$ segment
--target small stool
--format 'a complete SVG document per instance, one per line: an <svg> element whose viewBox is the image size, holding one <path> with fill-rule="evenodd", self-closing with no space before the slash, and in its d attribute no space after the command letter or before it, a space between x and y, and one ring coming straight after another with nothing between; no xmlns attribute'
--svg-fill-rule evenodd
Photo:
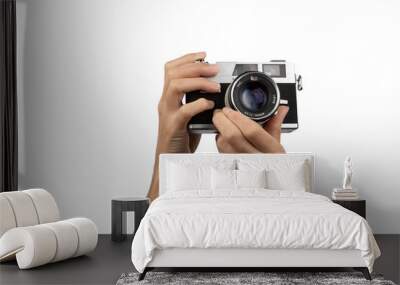
<svg viewBox="0 0 400 285"><path fill-rule="evenodd" d="M130 212L133 211L135 215L134 230L134 235L138 228L140 223L146 212L149 206L149 199L147 198L128 197L124 198L112 198L112 236L112 241L122 241L126 239L126 212Z"/></svg>

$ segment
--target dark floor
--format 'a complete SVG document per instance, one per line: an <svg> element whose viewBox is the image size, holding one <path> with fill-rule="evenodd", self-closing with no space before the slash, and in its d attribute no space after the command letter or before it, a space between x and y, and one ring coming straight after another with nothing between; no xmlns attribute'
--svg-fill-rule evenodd
<svg viewBox="0 0 400 285"><path fill-rule="evenodd" d="M134 271L133 265L130 260L130 241L118 243L111 242L109 235L100 235L99 242L96 250L88 256L85 256L28 270L19 270L15 262L0 264L0 285L13 284L115 284L121 274L125 272ZM376 239L382 251L382 255L375 263L375 272L384 274L385 278L393 281L399 284L400 274L400 235L376 235Z"/></svg>
<svg viewBox="0 0 400 285"><path fill-rule="evenodd" d="M17 284L115 284L121 274L125 272L135 271L130 259L130 251L131 241L126 241L119 243L112 242L110 235L100 235L96 250L87 256L83 256L27 270L19 270L15 262L0 264L0 285Z"/></svg>

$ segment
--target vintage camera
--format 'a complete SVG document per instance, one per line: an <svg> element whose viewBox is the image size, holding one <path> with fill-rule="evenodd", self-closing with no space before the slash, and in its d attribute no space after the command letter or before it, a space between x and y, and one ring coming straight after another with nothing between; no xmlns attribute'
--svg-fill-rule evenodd
<svg viewBox="0 0 400 285"><path fill-rule="evenodd" d="M298 128L297 100L297 91L302 89L301 76L296 77L293 64L280 60L263 63L221 62L217 62L219 69L219 73L210 79L221 84L221 93L208 93L201 91L196 91L187 93L185 99L186 103L192 102L200 98L204 98L214 101L215 105L214 109L220 109L227 106L245 115L260 124L264 124L269 119L276 114L277 110L280 105L288 105L290 109L283 123L282 128L282 132L290 132ZM189 131L193 133L216 133L217 131L212 123L213 110L208 110L193 117L188 124Z"/></svg>

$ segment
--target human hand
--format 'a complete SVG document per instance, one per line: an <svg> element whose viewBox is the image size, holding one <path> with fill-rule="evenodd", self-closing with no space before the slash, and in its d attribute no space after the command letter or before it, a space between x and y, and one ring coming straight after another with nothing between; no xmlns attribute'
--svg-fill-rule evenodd
<svg viewBox="0 0 400 285"><path fill-rule="evenodd" d="M194 115L213 108L214 102L202 98L187 104L181 104L184 94L191 91L200 90L207 92L220 92L220 84L209 80L205 77L210 77L218 74L218 66L214 64L208 64L197 61L202 60L207 56L205 52L188 54L168 62L165 65L164 87L162 95L158 105L159 123L158 132L158 136L153 174L148 196L152 202L159 194L159 175L158 171L159 157L160 153L190 153L195 151L200 141L200 135L189 134L187 130L187 125L189 121Z"/></svg>
<svg viewBox="0 0 400 285"><path fill-rule="evenodd" d="M200 140L200 135L189 134L187 130L187 124L194 115L213 108L215 102L202 98L187 104L182 104L182 97L188 92L198 90L209 92L220 92L220 84L209 80L203 77L210 77L216 75L218 71L218 66L214 64L208 64L197 61L202 60L207 56L205 52L187 54L174 60L170 61L165 64L165 75L163 92L158 106L159 122L157 153L189 153L195 151Z"/></svg>
<svg viewBox="0 0 400 285"><path fill-rule="evenodd" d="M288 112L289 108L286 106L280 106L277 114L262 126L254 121L238 112L226 107L221 110L214 110L213 123L219 132L219 133L216 137L216 141L219 152L226 153L285 153L285 150L280 142L281 132L281 125Z"/></svg>

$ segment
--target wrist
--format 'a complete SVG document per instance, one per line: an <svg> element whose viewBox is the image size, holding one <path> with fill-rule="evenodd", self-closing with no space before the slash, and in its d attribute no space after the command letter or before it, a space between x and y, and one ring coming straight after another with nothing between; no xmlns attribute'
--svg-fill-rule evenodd
<svg viewBox="0 0 400 285"><path fill-rule="evenodd" d="M158 156L159 154L168 153L188 153L190 152L189 145L189 137L186 131L182 132L175 133L173 136L167 135L159 136L156 149L156 155Z"/></svg>

